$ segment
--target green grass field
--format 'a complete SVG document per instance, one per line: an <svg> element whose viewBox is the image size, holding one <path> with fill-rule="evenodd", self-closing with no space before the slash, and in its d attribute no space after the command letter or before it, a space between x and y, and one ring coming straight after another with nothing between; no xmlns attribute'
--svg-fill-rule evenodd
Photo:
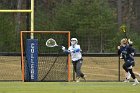
<svg viewBox="0 0 140 93"><path fill-rule="evenodd" d="M132 82L128 83L120 82L78 82L80 83L72 82L0 82L0 93L139 93L140 91L140 84L135 86L132 85Z"/></svg>

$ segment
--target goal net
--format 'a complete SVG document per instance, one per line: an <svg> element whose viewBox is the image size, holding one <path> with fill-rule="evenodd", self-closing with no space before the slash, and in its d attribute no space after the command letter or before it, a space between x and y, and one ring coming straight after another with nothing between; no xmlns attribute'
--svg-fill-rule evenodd
<svg viewBox="0 0 140 93"><path fill-rule="evenodd" d="M46 45L46 41L51 38L52 38L56 41L58 45L62 45L66 47L68 47L70 43L70 32L66 31L36 31L32 32L28 31L21 31L21 55L22 73L22 80L25 81L69 81L70 79L70 68L69 59L69 55L67 55L62 51L61 47L56 46L54 47L47 47ZM32 34L34 38L32 40L30 37Z"/></svg>

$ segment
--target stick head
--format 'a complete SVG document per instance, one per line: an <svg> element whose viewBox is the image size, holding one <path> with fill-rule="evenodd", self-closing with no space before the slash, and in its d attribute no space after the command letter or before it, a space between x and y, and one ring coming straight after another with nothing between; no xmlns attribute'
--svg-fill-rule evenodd
<svg viewBox="0 0 140 93"><path fill-rule="evenodd" d="M122 26L121 24L120 31L126 33L126 25L123 24Z"/></svg>
<svg viewBox="0 0 140 93"><path fill-rule="evenodd" d="M56 42L53 38L51 38L46 41L46 46L49 47L53 47L58 46Z"/></svg>

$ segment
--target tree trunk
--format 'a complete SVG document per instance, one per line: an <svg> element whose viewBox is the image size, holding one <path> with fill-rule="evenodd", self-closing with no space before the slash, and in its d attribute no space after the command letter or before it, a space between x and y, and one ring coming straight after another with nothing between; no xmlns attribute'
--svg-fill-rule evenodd
<svg viewBox="0 0 140 93"><path fill-rule="evenodd" d="M134 0L134 4L135 12L135 17L136 15L134 22L134 28L136 31L136 32L140 34L140 0Z"/></svg>
<svg viewBox="0 0 140 93"><path fill-rule="evenodd" d="M122 2L123 1L119 0L117 2L118 15L118 32L122 23Z"/></svg>
<svg viewBox="0 0 140 93"><path fill-rule="evenodd" d="M128 17L127 21L126 19L127 27L128 32L130 29L130 25L132 20L131 20L133 15L132 11L133 13L133 0L129 0L128 3L129 3L128 8L128 16L127 19Z"/></svg>
<svg viewBox="0 0 140 93"><path fill-rule="evenodd" d="M21 18L20 20L21 13L17 13L15 20L16 25L15 29L18 34L20 31ZM17 0L18 4L17 2L17 10L21 9L22 0Z"/></svg>

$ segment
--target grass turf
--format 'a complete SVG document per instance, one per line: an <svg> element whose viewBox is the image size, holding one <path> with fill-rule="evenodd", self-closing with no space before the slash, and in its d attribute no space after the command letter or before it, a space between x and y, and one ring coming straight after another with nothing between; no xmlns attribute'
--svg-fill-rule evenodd
<svg viewBox="0 0 140 93"><path fill-rule="evenodd" d="M140 91L140 84L135 86L132 86L132 82L128 83L120 82L81 82L77 83L73 82L0 82L0 93L139 93Z"/></svg>

